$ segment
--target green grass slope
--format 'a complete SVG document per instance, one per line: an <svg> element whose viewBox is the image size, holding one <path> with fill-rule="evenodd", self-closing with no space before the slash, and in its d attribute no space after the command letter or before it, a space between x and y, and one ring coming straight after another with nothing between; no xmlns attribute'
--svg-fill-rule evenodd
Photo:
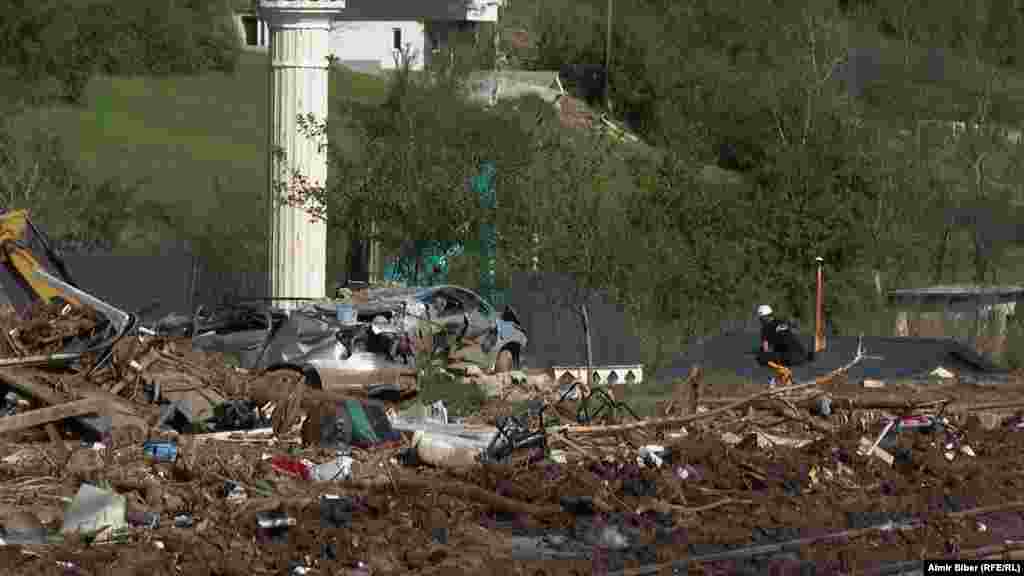
<svg viewBox="0 0 1024 576"><path fill-rule="evenodd" d="M193 203L193 214L200 217L217 206L212 183L219 178L225 195L221 202L230 203L250 198L258 201L266 191L266 172L268 71L265 54L244 53L235 75L211 74L192 77L162 77L100 78L90 83L82 107L54 107L32 110L16 120L15 127L20 134L42 129L59 135L65 144L70 158L76 158L82 171L92 178L116 177L125 181L145 181L141 192L147 199ZM331 97L373 101L383 98L387 84L382 78L338 70L331 81ZM344 143L344 134L334 134L338 138Z"/></svg>

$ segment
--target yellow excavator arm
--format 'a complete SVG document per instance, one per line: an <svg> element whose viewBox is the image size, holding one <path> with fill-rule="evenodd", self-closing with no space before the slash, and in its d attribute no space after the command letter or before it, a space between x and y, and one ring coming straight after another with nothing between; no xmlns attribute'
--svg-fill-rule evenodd
<svg viewBox="0 0 1024 576"><path fill-rule="evenodd" d="M18 210L0 214L0 252L3 256L3 264L11 269L35 297L47 303L54 298L59 297L76 306L81 304L70 295L63 293L37 277L34 272L42 267L23 242L29 225L29 215L27 210Z"/></svg>

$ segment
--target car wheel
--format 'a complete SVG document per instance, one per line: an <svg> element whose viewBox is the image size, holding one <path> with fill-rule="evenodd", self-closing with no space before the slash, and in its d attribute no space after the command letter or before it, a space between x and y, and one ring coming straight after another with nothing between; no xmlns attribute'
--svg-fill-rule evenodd
<svg viewBox="0 0 1024 576"><path fill-rule="evenodd" d="M511 350L506 348L501 350L498 355L495 364L495 372L498 373L511 372L514 368L514 357Z"/></svg>

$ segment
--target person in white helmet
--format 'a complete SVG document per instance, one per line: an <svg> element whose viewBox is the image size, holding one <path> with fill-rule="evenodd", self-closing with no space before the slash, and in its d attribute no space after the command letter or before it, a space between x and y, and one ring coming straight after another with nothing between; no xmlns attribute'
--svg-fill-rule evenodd
<svg viewBox="0 0 1024 576"><path fill-rule="evenodd" d="M770 362L787 367L797 366L806 362L812 358L803 344L786 321L776 318L770 305L760 305L756 311L761 324L761 341L756 360L762 365L766 365Z"/></svg>

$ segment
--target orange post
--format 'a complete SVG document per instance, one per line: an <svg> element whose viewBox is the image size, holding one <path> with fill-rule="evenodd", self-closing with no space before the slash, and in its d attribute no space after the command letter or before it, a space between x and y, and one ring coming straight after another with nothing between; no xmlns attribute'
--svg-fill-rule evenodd
<svg viewBox="0 0 1024 576"><path fill-rule="evenodd" d="M815 341L814 349L815 353L824 351L826 347L826 341L824 327L824 316L823 305L824 289L823 266L824 260L821 256L816 258L817 268L817 279L816 312Z"/></svg>

